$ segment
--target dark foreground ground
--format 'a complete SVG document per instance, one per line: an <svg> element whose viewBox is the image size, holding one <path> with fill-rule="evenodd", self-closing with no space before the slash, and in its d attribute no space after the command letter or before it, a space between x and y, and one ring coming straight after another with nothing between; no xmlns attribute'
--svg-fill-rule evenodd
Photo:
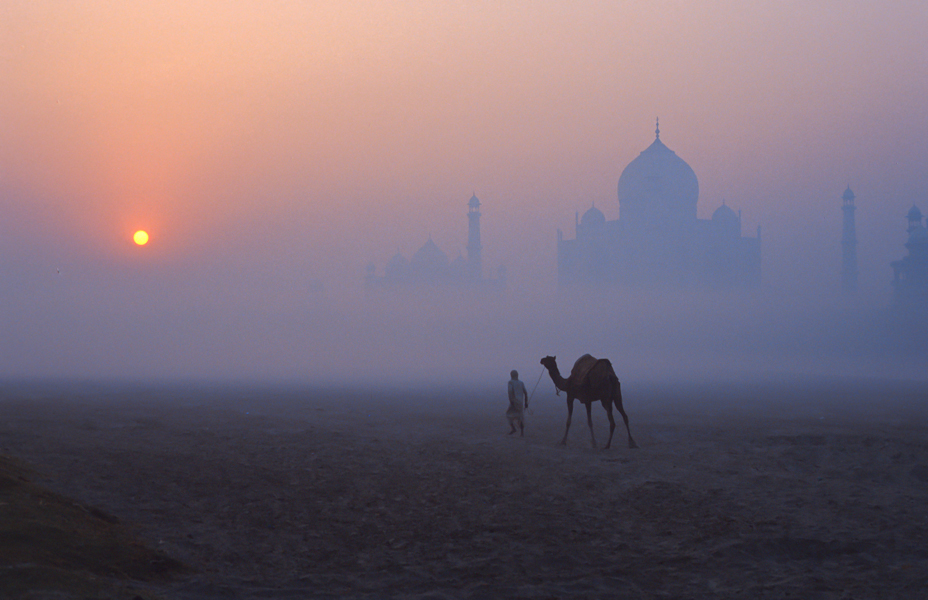
<svg viewBox="0 0 928 600"><path fill-rule="evenodd" d="M591 449L582 406L576 414L567 447L557 447L567 411L546 380L534 397L525 439L506 436L504 389L439 389L411 392L362 389L343 392L310 389L8 385L0 387L0 453L12 457L0 471L0 577L0 598L250 599L267 598L915 598L928 587L928 383L818 382L622 387L639 450L629 450L620 424L611 450ZM61 503L71 507L23 533L12 510L24 510L23 501L39 512ZM605 415L598 405L593 414L600 445L607 437ZM76 560L46 564L67 548ZM40 549L39 529L49 535L51 548ZM101 542L90 539L109 526ZM96 559L100 543L110 550Z"/></svg>

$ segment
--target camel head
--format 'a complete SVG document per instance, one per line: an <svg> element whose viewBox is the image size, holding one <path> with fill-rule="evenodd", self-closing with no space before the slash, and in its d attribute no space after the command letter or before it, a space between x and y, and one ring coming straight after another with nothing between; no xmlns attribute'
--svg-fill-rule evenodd
<svg viewBox="0 0 928 600"><path fill-rule="evenodd" d="M540 364L549 370L557 370L556 360L556 356L546 356L540 360Z"/></svg>

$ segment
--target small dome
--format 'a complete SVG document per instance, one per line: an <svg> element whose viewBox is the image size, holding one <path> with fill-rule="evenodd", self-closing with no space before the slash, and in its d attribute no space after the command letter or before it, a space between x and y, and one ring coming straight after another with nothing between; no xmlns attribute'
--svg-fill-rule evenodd
<svg viewBox="0 0 928 600"><path fill-rule="evenodd" d="M722 206L716 209L713 214L711 220L713 226L719 233L727 238L736 238L740 236L741 230L741 225L739 216L729 207L723 202Z"/></svg>
<svg viewBox="0 0 928 600"><path fill-rule="evenodd" d="M738 222L738 217L734 210L724 204L715 210L712 216L712 221L727 222Z"/></svg>
<svg viewBox="0 0 928 600"><path fill-rule="evenodd" d="M604 215L600 210L596 208L594 203L594 205L584 213L581 219L581 225L585 227L594 227L603 225L606 223L606 219Z"/></svg>
<svg viewBox="0 0 928 600"><path fill-rule="evenodd" d="M445 268L448 264L448 260L447 256L433 241L430 236L428 240L414 255L409 263L417 269L431 270Z"/></svg>
<svg viewBox="0 0 928 600"><path fill-rule="evenodd" d="M480 206L480 202L478 198L477 198L475 194L474 193L468 203L469 208L477 208Z"/></svg>
<svg viewBox="0 0 928 600"><path fill-rule="evenodd" d="M844 192L842 196L843 200L848 201L853 201L856 197L848 185L848 187Z"/></svg>
<svg viewBox="0 0 928 600"><path fill-rule="evenodd" d="M923 216L921 212L914 204L907 214L907 220L912 221L920 222Z"/></svg>

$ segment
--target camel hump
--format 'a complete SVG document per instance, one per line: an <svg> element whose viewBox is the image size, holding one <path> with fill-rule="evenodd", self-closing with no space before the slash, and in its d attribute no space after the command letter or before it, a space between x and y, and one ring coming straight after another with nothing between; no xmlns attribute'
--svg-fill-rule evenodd
<svg viewBox="0 0 928 600"><path fill-rule="evenodd" d="M589 354L585 354L578 359L572 369L570 377L571 384L581 386L585 384L590 372L600 360L597 359Z"/></svg>

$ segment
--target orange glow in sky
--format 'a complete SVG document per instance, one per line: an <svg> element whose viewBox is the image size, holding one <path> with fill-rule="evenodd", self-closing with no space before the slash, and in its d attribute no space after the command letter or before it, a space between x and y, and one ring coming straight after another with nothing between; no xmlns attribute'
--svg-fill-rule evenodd
<svg viewBox="0 0 928 600"><path fill-rule="evenodd" d="M296 374L320 373L326 365L309 364L325 355L337 369L362 363L353 352L366 348L373 368L384 355L366 332L393 321L389 311L372 316L363 300L365 267L383 268L397 252L409 257L430 238L453 260L467 251L467 199L480 198L482 259L488 270L506 267L510 306L529 332L568 307L557 305L557 230L572 238L575 217L595 205L610 221L620 217L616 189L621 170L654 140L655 118L660 117L661 140L692 167L699 181L698 217L706 219L723 203L742 214L745 234L763 226L763 290L828 290L840 279L841 194L849 184L855 193L861 288L881 307L891 298L892 262L905 253L905 215L914 202L928 213L928 9L924 2L735 0L634 2L517 1L411 1L213 2L6 0L0 3L0 274L0 365L71 365L77 375L134 364L148 363L131 351L139 331L155 332L147 351L156 360L176 360L168 370L238 374L252 360ZM136 253L127 235L143 225L157 240ZM312 328L317 322L332 326L325 351L316 351ZM531 294L553 303L548 313L517 302ZM424 309L422 322L441 330L448 322ZM484 351L476 346L460 348L464 367ZM315 301L333 312L315 317L307 307ZM58 342L62 331L72 332L71 347ZM357 338L340 334L349 325L359 327ZM632 300L614 303L630 316ZM447 344L422 353L441 356Z"/></svg>
<svg viewBox="0 0 928 600"><path fill-rule="evenodd" d="M141 214L151 222L170 223L171 239L159 239L165 259L198 260L205 252L305 256L302 267L320 275L357 272L371 260L381 264L398 250L409 255L431 235L452 257L463 248L463 205L474 191L484 204L485 259L552 282L553 234L594 202L611 220L619 216L614 187L622 168L651 142L655 116L661 116L662 139L694 168L700 183L699 215L705 219L723 201L744 213L745 227L769 226L767 276L777 277L776 247L789 235L813 240L823 213L849 182L865 207L868 198L893 203L875 218L878 261L898 259L892 229L913 198L928 197L920 156L928 138L928 119L925 115L928 10L916 3L663 2L659 3L475 2L150 3L139 0L93 3L11 0L0 9L0 185L31 199L15 206L53 228L67 228L89 252L117 254L120 225Z"/></svg>

